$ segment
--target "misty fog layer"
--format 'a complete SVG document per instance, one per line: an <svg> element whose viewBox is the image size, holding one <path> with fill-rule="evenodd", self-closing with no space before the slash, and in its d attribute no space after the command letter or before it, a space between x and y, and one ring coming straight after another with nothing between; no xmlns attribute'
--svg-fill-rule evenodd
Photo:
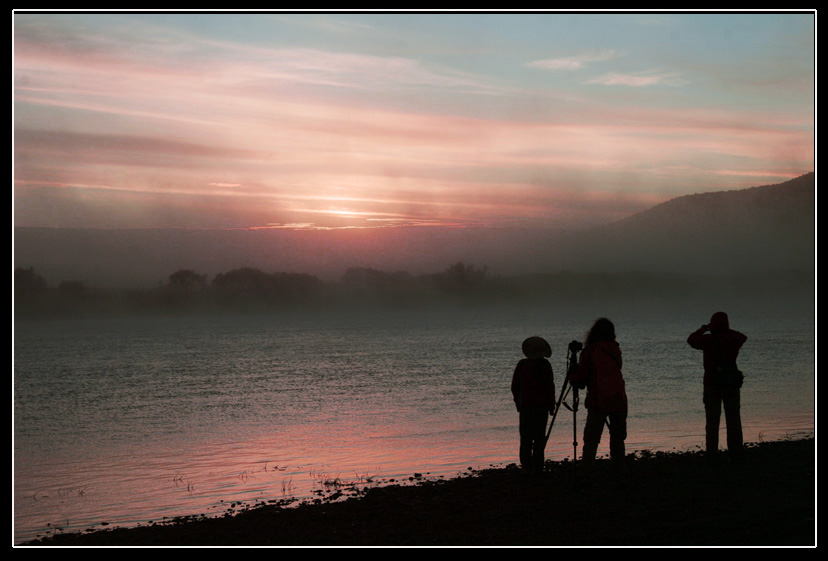
<svg viewBox="0 0 828 561"><path fill-rule="evenodd" d="M15 306L21 316L99 311L197 311L323 309L371 306L412 309L425 304L534 304L563 306L576 302L634 302L656 306L678 302L709 301L711 292L731 301L761 300L764 304L811 306L814 300L815 244L815 175L811 173L785 183L744 190L683 196L611 225L580 232L516 229L401 228L321 231L255 230L70 230L15 228Z"/></svg>

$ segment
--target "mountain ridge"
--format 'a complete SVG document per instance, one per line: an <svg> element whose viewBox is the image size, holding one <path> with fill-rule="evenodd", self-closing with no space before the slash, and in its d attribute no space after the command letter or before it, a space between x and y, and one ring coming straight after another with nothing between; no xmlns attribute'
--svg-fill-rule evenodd
<svg viewBox="0 0 828 561"><path fill-rule="evenodd" d="M776 204L786 204L788 212L800 207L815 207L815 173L811 172L785 182L742 189L683 195L669 200L621 220L614 224L625 224L643 221L652 216L664 213L670 213L677 209L698 211L703 209L708 212L722 209L728 205L732 208L738 203L744 210L769 209L773 204L775 212L779 210Z"/></svg>
<svg viewBox="0 0 828 561"><path fill-rule="evenodd" d="M578 248L577 254L569 252L566 257L575 269L610 270L645 270L667 272L742 272L787 269L815 268L815 174L811 172L782 183L736 190L684 195L667 201L612 224L593 228L573 236L572 245Z"/></svg>

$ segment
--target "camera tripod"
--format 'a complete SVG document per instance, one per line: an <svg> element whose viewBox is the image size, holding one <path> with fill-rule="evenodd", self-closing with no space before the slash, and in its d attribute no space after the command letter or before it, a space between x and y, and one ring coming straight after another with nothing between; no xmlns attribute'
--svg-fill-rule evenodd
<svg viewBox="0 0 828 561"><path fill-rule="evenodd" d="M578 353L582 350L583 346L580 342L574 340L568 345L567 356L567 364L565 377L546 435L544 445L547 443L561 406L567 407L573 414L573 467L577 459L577 449L578 445L577 432L577 413L579 406L579 402L578 387L572 384L571 377L577 370L578 366ZM565 400L571 391L572 395L572 405L569 405Z"/></svg>

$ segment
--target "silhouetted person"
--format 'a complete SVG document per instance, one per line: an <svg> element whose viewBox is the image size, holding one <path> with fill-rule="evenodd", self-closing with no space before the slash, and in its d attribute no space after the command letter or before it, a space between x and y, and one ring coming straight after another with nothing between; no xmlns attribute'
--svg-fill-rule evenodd
<svg viewBox="0 0 828 561"><path fill-rule="evenodd" d="M544 456L544 448L546 443L545 432L548 416L555 408L555 387L552 368L547 358L551 356L551 347L542 337L530 337L523 342L522 350L526 357L518 362L512 378L511 390L519 416L519 424L520 442L519 455L521 466L530 473L539 473L543 470Z"/></svg>
<svg viewBox="0 0 828 561"><path fill-rule="evenodd" d="M614 324L606 318L600 318L594 324L587 336L578 369L571 377L572 384L580 388L587 388L587 396L585 402L587 417L583 437L584 442L582 457L583 462L588 474L593 464L603 431L604 424L608 422L610 435L610 456L615 468L621 473L624 466L628 406L622 370L622 362L620 346L616 341Z"/></svg>
<svg viewBox="0 0 828 561"><path fill-rule="evenodd" d="M718 451L720 421L723 404L727 429L727 449L735 457L741 457L743 446L743 439L740 415L740 389L743 379L735 364L740 350L747 339L745 335L730 328L727 313L717 312L712 316L709 324L703 325L688 337L687 342L692 347L703 351L704 384L703 399L706 416L706 453L713 458ZM732 380L729 374L734 372Z"/></svg>

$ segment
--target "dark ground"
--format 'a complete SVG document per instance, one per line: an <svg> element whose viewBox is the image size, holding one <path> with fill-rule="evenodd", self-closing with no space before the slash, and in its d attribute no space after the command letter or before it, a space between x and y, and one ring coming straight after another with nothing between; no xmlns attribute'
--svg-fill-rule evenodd
<svg viewBox="0 0 828 561"><path fill-rule="evenodd" d="M816 546L815 439L749 444L742 463L729 462L725 453L716 463L708 462L699 452L639 453L629 462L630 474L622 481L613 477L607 461L599 461L594 476L588 484L569 462L548 463L544 476L530 476L514 467L485 470L451 480L425 481L415 486L394 485L370 488L362 496L339 502L321 502L289 508L263 506L220 518L197 517L189 521L78 534L62 534L25 545L78 546L235 546L434 546Z"/></svg>

